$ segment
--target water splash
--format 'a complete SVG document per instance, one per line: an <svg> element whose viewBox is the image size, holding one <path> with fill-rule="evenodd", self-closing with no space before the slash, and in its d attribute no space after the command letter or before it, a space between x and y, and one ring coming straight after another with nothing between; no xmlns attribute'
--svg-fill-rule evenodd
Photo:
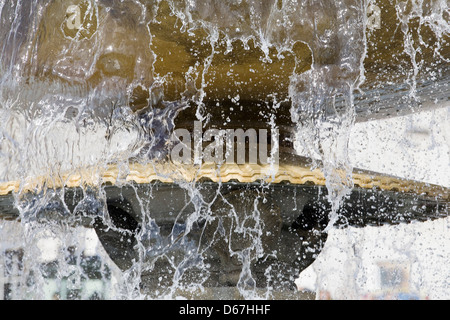
<svg viewBox="0 0 450 320"><path fill-rule="evenodd" d="M104 167L117 162L124 177L129 170L129 162L152 163L166 157L165 147L180 112L194 107L196 119L207 124L212 118L207 105L229 99L237 107L252 99L273 103L278 108L285 101L291 102L290 115L296 127L297 139L306 155L314 159L313 165L323 170L332 211L329 227L338 219L337 212L343 199L352 188L352 167L348 155L349 136L356 118L355 95L364 95L361 87L366 79L364 61L371 52L373 39L367 32L367 2L354 0L292 1L107 1L80 0L68 8L63 1L18 1L0 1L1 30L0 37L0 80L1 158L0 181L21 180L22 184L32 177L44 175L55 178L68 171L75 172L90 166ZM141 214L140 228L136 234L136 256L133 264L121 277L118 296L132 298L158 297L175 298L187 292L205 291L205 284L214 272L208 270L209 260L206 251L213 241L226 241L226 233L232 230L249 244L235 248L230 241L223 251L230 256L229 266L240 266L230 283L236 282L239 293L246 298L269 297L271 292L257 293L251 262L269 258L272 253L263 247L261 240L265 222L258 207L266 202L264 194L251 195L254 202L244 219L226 200L220 183L206 197L199 185L178 181L185 198L178 212L171 212L180 221L169 228L156 222L157 210L153 209L152 194L159 187L151 185L143 194L123 180L123 188L132 188ZM427 48L441 61L449 63L439 40L435 46L428 45L420 31L427 28L436 39L444 39L448 33L448 11L445 1L408 1L393 5L403 36L403 53L409 56L412 68L400 71L407 79L410 99L421 100L416 94L421 70L429 68L419 56ZM30 260L39 255L33 245L45 229L63 242L62 248L69 248L76 232L65 225L39 225L39 215L67 212L63 190L56 192L49 189L31 199L20 193L16 199L25 232L23 243L31 248L26 254ZM97 191L85 190L79 210L97 208L100 220L110 229L117 228L106 212L107 201L106 190L99 185ZM141 279L158 267L166 268L169 279L154 280L167 284L147 296L141 293ZM60 253L58 279L65 279L72 269ZM191 50L186 52L164 39L168 26L174 39ZM230 206L221 215L212 206L220 200ZM271 283L276 266L268 266L263 276ZM237 63L251 56L256 51L256 61L242 67ZM266 83L260 79L274 76L276 84L266 91ZM274 64L281 74L266 74ZM192 239L209 239L199 247ZM242 87L252 87L256 88L246 95ZM409 24L418 20L419 30Z"/></svg>

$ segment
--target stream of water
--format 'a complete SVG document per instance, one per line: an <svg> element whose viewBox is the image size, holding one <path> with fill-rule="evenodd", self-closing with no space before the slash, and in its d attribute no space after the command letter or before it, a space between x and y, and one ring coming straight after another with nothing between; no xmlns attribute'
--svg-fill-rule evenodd
<svg viewBox="0 0 450 320"><path fill-rule="evenodd" d="M189 112L206 125L213 119L210 106L220 109L225 101L238 111L254 100L270 111L258 121L273 129L278 120L274 114L289 105L287 112L295 132L297 152L312 159L311 168L321 168L326 179L327 200L332 206L327 231L332 229L342 202L353 188L353 166L349 157L349 141L356 121L374 118L384 110L412 112L449 103L449 8L446 0L369 1L361 0L268 0L185 1L105 0L0 0L0 182L19 181L22 187L34 177L46 176L55 179L67 172L77 173L88 166L103 169L115 163L123 175L130 173L130 163L151 164L163 159L179 113ZM40 221L39 212L53 204L60 208L67 190L46 189L32 199L20 190L13 195L21 222L0 222L1 248L5 255L5 267L21 286L7 289L14 298L49 298L49 292L59 292L52 298L123 298L127 299L188 297L194 292L208 292L209 262L205 249L185 237L204 225L215 226L214 232L205 227L204 233L213 239L228 229L212 217L217 199L224 199L223 207L228 206L219 183L205 196L201 185L179 180L178 186L183 190L180 211L173 214L184 223L175 223L169 231L155 221L159 214L151 199L158 188L151 184L143 192L130 185L142 214L133 265L124 272L114 265L92 231L75 225L80 221L70 217L63 221ZM243 249L231 243L223 243L225 254L239 261L241 267L235 278L237 292L244 298L274 298L270 284L260 292L249 265L267 254L262 243L265 196L257 193L248 205L249 216L244 219L231 209L239 241L251 243ZM96 190L86 188L81 206L101 209L106 201L106 192L99 180ZM168 279L151 280L149 289L140 279L155 268L167 268ZM198 270L192 278L186 279L187 270ZM267 266L266 278L277 273ZM52 253L43 258L44 247Z"/></svg>

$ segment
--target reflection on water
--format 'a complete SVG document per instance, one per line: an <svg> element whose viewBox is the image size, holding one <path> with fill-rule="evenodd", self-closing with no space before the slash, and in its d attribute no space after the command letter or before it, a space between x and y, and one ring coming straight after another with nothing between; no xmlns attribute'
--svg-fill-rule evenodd
<svg viewBox="0 0 450 320"><path fill-rule="evenodd" d="M35 237L36 242L34 246L23 246L24 228L19 223L2 221L1 246L1 283L0 290L1 298L6 300L29 299L110 299L115 297L115 283L114 266L106 259L107 255L97 245L96 235L91 229L77 228L70 236L66 236L65 243L60 242L63 235L58 235L47 230L41 230L40 235ZM30 251L34 251L33 260L30 259Z"/></svg>

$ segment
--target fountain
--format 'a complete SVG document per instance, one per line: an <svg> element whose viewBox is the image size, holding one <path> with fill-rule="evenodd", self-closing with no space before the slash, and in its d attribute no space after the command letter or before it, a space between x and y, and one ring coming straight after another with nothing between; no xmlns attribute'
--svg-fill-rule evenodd
<svg viewBox="0 0 450 320"><path fill-rule="evenodd" d="M93 228L106 253L124 278L122 289L126 298L299 298L293 280L318 257L331 228L360 227L436 219L448 216L449 188L354 168L348 158L348 144L351 128L357 123L448 106L449 54L448 50L449 12L445 0L316 1L249 1L39 0L0 1L0 82L0 115L3 123L0 133L0 218L19 221L25 227L24 244L32 245L36 235L47 230L64 239L77 228Z"/></svg>

